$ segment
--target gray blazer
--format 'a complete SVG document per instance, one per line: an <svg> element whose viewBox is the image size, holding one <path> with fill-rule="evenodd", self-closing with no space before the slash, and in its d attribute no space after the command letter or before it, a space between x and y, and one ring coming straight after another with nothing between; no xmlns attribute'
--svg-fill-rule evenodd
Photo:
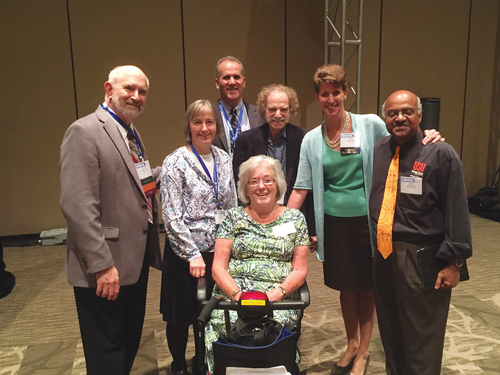
<svg viewBox="0 0 500 375"><path fill-rule="evenodd" d="M219 105L220 99L214 103L214 107L216 115L217 127L217 133L212 143L214 145L229 153L229 148L227 143L227 139L225 135L223 117ZM245 101L242 101L246 109L251 129L256 128L266 123L260 114L257 107Z"/></svg>
<svg viewBox="0 0 500 375"><path fill-rule="evenodd" d="M145 255L154 267L161 268L161 255L159 241L158 212L156 195L152 197L154 225L148 225L147 202L134 164L129 151L113 119L99 106L95 112L74 122L67 130L61 146L60 166L61 192L60 204L68 226L65 272L69 284L78 287L96 287L95 273L114 265L118 271L121 285L132 285L138 280ZM153 168L153 176L158 186L161 167ZM144 160L148 159L142 140L138 134Z"/></svg>

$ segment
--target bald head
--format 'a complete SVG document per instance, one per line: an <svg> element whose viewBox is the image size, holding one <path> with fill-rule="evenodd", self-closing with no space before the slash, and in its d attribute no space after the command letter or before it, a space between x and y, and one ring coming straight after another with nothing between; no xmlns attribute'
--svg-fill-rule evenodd
<svg viewBox="0 0 500 375"><path fill-rule="evenodd" d="M384 115L386 126L388 131L399 144L404 144L417 134L421 120L421 106L420 99L416 95L409 91L403 90L399 90L390 95L384 103L382 108Z"/></svg>
<svg viewBox="0 0 500 375"><path fill-rule="evenodd" d="M108 76L108 81L112 84L114 84L125 75L129 75L133 74L138 75L143 75L146 79L147 85L149 89L149 81L147 77L140 68L137 67L133 65L124 65L122 66L118 66L111 70Z"/></svg>

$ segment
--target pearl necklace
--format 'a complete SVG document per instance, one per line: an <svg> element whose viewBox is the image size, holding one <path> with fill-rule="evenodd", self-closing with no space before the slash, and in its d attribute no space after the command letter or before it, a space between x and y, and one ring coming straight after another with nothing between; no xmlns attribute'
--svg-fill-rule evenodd
<svg viewBox="0 0 500 375"><path fill-rule="evenodd" d="M340 144L340 139L341 135L339 133L339 135L334 141L330 141L325 123L324 121L322 125L322 130L323 136L328 147L333 150L341 145ZM345 122L341 131L341 134L346 133L346 131L348 127L350 116L349 112L346 112L346 117Z"/></svg>

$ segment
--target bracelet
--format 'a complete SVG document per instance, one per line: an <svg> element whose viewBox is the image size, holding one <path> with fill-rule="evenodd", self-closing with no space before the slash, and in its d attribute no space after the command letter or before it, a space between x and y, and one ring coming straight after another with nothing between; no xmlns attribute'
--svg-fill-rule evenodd
<svg viewBox="0 0 500 375"><path fill-rule="evenodd" d="M241 291L239 288L235 290L232 292L231 298L234 299L236 295L236 294L241 293Z"/></svg>
<svg viewBox="0 0 500 375"><path fill-rule="evenodd" d="M282 293L283 293L283 297L287 296L285 295L287 294L285 289L280 285L278 285L277 288L281 289Z"/></svg>

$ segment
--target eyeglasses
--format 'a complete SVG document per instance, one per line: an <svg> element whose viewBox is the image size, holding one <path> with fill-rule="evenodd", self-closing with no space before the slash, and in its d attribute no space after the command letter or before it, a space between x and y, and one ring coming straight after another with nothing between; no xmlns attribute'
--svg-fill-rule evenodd
<svg viewBox="0 0 500 375"><path fill-rule="evenodd" d="M396 117L401 113L406 117L410 117L410 116L414 115L417 110L417 109L409 107L407 108L403 108L401 111L397 110L390 110L386 112L386 117L387 117L392 119Z"/></svg>
<svg viewBox="0 0 500 375"><path fill-rule="evenodd" d="M266 178L262 179L254 179L249 181L248 184L249 186L256 187L260 185L260 181L261 182L266 186L272 185L275 181L274 179L269 178Z"/></svg>

